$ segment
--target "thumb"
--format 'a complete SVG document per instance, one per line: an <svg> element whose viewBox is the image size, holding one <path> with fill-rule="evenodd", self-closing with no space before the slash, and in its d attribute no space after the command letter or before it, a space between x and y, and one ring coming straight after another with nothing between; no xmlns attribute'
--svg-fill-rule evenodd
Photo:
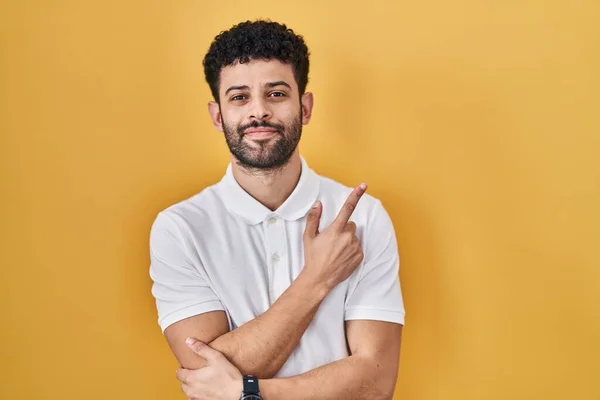
<svg viewBox="0 0 600 400"><path fill-rule="evenodd" d="M186 343L191 350L195 353L203 358L208 361L213 361L219 357L221 353L202 342L196 339L190 337L186 339Z"/></svg>
<svg viewBox="0 0 600 400"><path fill-rule="evenodd" d="M305 229L304 233L306 238L310 238L310 239L314 238L318 235L318 231L322 209L322 203L317 200L309 212L307 216L307 220Z"/></svg>

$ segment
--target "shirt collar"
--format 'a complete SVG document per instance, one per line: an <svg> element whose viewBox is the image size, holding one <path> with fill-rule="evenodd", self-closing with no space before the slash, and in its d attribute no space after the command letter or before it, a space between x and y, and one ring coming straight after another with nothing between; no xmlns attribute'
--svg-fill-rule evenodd
<svg viewBox="0 0 600 400"><path fill-rule="evenodd" d="M301 162L302 166L300 179L293 192L277 210L271 211L246 192L238 183L234 177L231 163L228 165L226 173L221 182L222 200L229 212L240 217L247 223L253 225L257 224L265 220L269 216L275 215L289 221L293 221L304 217L318 198L320 182L319 176L307 166L306 161L301 156Z"/></svg>

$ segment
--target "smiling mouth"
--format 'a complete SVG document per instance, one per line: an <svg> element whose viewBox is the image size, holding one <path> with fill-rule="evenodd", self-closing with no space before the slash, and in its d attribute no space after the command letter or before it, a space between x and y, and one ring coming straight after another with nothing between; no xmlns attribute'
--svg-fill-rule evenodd
<svg viewBox="0 0 600 400"><path fill-rule="evenodd" d="M250 128L245 131L244 136L247 136L251 138L262 139L271 137L278 134L278 131L274 129L270 128Z"/></svg>

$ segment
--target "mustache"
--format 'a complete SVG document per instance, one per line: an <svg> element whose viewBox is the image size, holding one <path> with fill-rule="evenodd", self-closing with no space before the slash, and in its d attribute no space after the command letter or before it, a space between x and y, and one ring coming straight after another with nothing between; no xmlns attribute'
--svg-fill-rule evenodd
<svg viewBox="0 0 600 400"><path fill-rule="evenodd" d="M265 121L257 122L259 121L252 121L252 122L244 125L240 125L238 128L238 133L242 136L244 135L246 130L250 128L259 128L261 127L268 128L276 130L279 134L283 134L283 133L285 129L283 125L276 124Z"/></svg>

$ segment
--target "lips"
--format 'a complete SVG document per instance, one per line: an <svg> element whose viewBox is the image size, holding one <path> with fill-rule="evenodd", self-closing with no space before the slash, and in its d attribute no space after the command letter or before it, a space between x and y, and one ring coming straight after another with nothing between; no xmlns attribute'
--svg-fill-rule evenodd
<svg viewBox="0 0 600 400"><path fill-rule="evenodd" d="M267 138L277 134L279 132L275 129L271 128L264 128L260 127L262 128L248 128L244 133L245 137L246 136L257 138Z"/></svg>

